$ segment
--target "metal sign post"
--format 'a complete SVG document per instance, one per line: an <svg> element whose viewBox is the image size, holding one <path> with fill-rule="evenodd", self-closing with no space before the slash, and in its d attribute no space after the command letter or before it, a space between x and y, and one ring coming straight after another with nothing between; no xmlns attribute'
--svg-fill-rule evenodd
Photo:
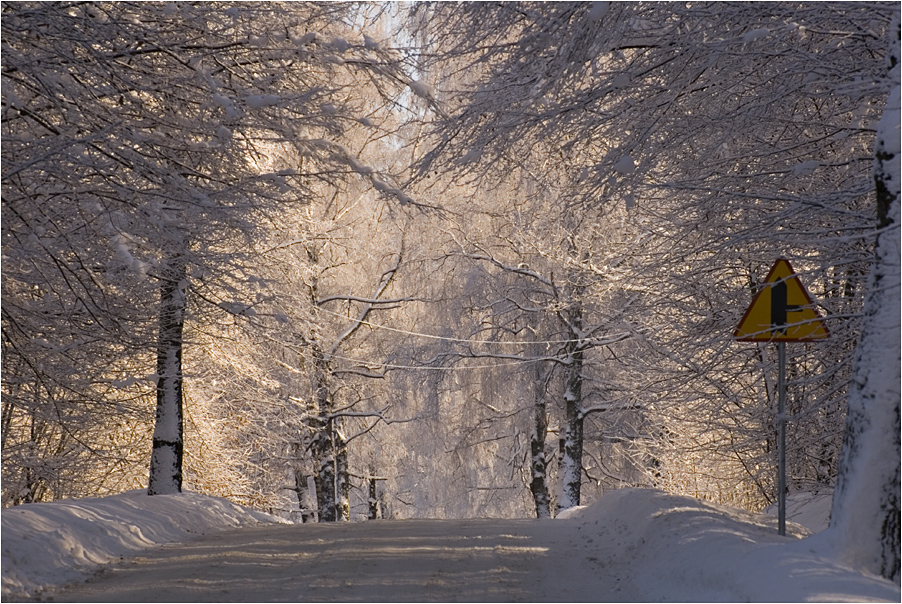
<svg viewBox="0 0 902 604"><path fill-rule="evenodd" d="M778 406L777 415L778 449L778 535L785 536L786 502L785 496L786 486L786 468L785 429L786 425L785 412L785 365L786 361L785 342L777 342L778 354Z"/></svg>
<svg viewBox="0 0 902 604"><path fill-rule="evenodd" d="M763 287L757 292L734 333L734 338L739 341L762 342L776 342L778 351L777 427L778 469L777 473L778 535L785 535L786 507L786 493L785 390L786 342L799 342L820 340L829 337L829 331L817 312L809 294L786 259L780 258L775 263L765 279ZM791 322L788 314L793 314Z"/></svg>

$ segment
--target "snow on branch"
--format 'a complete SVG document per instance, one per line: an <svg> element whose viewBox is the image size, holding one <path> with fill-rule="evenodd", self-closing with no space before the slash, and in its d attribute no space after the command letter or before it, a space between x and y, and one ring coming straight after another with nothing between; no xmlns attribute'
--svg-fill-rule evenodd
<svg viewBox="0 0 902 604"><path fill-rule="evenodd" d="M644 409L643 405L636 403L604 403L581 409L580 416L584 418L592 413L615 411L637 410Z"/></svg>
<svg viewBox="0 0 902 604"><path fill-rule="evenodd" d="M381 423L388 425L399 423L408 423L417 421L423 417L423 414L418 414L408 418L402 418L394 419L386 417L385 413L392 405L388 405L379 411L371 412L346 412L340 411L329 415L330 420L335 418L346 417L375 418L375 420L372 424L345 439L345 442L348 443L372 431L375 427Z"/></svg>
<svg viewBox="0 0 902 604"><path fill-rule="evenodd" d="M377 170L365 164L345 146L325 139L313 139L308 142L314 147L326 150L330 155L332 159L349 166L351 170L369 180L374 189L383 194L394 197L399 201L402 206L409 205L421 207L430 207L423 204L416 202L399 187L392 186L377 175Z"/></svg>
<svg viewBox="0 0 902 604"><path fill-rule="evenodd" d="M342 343L350 338L365 322L370 313L374 308L374 302L365 302L366 306L361 310L353 324L338 336L328 351L328 357L333 357ZM401 247L396 256L394 264L384 272L380 278L380 282L372 296L365 299L374 300L378 300L389 286L400 267L404 256L404 244L402 240ZM400 303L395 300L395 304Z"/></svg>
<svg viewBox="0 0 902 604"><path fill-rule="evenodd" d="M338 369L332 370L332 374L337 376L342 374L353 375L374 379L384 379L386 376L384 372L379 373L360 368L350 368L348 369Z"/></svg>
<svg viewBox="0 0 902 604"><path fill-rule="evenodd" d="M522 265L513 266L505 264L488 255L468 253L462 253L459 255L472 260L483 261L488 262L505 271L521 274L532 278L546 286L554 288L553 282L549 279L532 270L528 266Z"/></svg>
<svg viewBox="0 0 902 604"><path fill-rule="evenodd" d="M405 302L417 301L417 298L409 297L389 299L369 298L351 295L333 295L318 300L314 303L318 306L337 300L342 301L355 302L359 302L372 305L387 304L399 304Z"/></svg>

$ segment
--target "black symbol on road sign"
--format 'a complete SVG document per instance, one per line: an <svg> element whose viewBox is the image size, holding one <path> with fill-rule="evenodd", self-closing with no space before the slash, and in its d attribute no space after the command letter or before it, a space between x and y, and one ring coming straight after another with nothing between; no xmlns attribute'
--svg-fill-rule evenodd
<svg viewBox="0 0 902 604"><path fill-rule="evenodd" d="M790 312L801 312L805 307L798 305L790 305L787 303L788 295L787 285L785 281L780 281L773 284L771 291L771 323L776 333L785 333L785 327L787 324L787 314Z"/></svg>

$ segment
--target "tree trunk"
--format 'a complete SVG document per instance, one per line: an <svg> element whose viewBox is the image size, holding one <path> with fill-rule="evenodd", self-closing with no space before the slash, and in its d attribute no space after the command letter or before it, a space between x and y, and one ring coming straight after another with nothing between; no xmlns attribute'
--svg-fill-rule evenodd
<svg viewBox="0 0 902 604"><path fill-rule="evenodd" d="M313 453L316 466L316 474L315 481L317 492L317 502L320 522L333 522L337 519L336 512L335 473L334 468L335 462L332 452L331 441L327 428L325 426L314 436L313 445Z"/></svg>
<svg viewBox="0 0 902 604"><path fill-rule="evenodd" d="M574 341L569 344L568 364L565 371L565 391L564 396L566 425L565 430L564 455L562 462L562 476L563 486L560 510L580 505L582 472L583 441L582 369L584 352L580 342ZM570 313L569 320L572 327L569 331L571 340L578 340L582 326L582 312L579 306Z"/></svg>
<svg viewBox="0 0 902 604"><path fill-rule="evenodd" d="M546 396L542 375L541 364L536 363L536 387L534 411L534 423L531 435L531 477L530 488L534 501L537 519L551 518L551 505L547 477L547 465L545 453L545 446L548 426Z"/></svg>
<svg viewBox="0 0 902 604"><path fill-rule="evenodd" d="M307 477L302 469L294 469L294 489L297 499L300 519L303 524L311 521L313 515L310 510L312 506L309 497L309 490L307 482Z"/></svg>
<svg viewBox="0 0 902 604"><path fill-rule="evenodd" d="M148 495L181 493L182 486L183 432L182 355L184 321L187 302L186 287L186 266L182 255L173 255L159 285L161 291L157 353L157 401L150 468Z"/></svg>
<svg viewBox="0 0 902 604"><path fill-rule="evenodd" d="M900 578L900 376L900 265L899 197L900 189L899 125L900 116L899 59L899 18L897 14L891 29L890 76L893 86L878 129L876 144L875 175L879 224L883 229L877 238L876 258L865 303L862 331L855 355L853 379L849 394L845 436L831 515L830 530L843 555L849 563L897 582Z"/></svg>
<svg viewBox="0 0 902 604"><path fill-rule="evenodd" d="M376 478L370 477L368 480L368 520L374 520L379 518L379 503L377 491L377 482Z"/></svg>
<svg viewBox="0 0 902 604"><path fill-rule="evenodd" d="M314 463L315 481L320 522L332 522L337 521L336 464L333 434L332 403L327 376L328 372L322 352L314 346L314 366L313 384L315 407L309 418L309 425L312 433L311 452Z"/></svg>
<svg viewBox="0 0 902 604"><path fill-rule="evenodd" d="M345 521L350 521L350 481L348 461L348 452L347 443L341 430L337 424L337 420L332 421L332 442L334 457L336 461L335 472L336 512L335 511L336 520Z"/></svg>

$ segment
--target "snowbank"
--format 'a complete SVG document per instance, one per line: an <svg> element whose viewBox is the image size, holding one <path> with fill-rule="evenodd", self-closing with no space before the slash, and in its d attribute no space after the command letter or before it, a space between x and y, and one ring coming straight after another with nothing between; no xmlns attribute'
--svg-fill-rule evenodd
<svg viewBox="0 0 902 604"><path fill-rule="evenodd" d="M628 580L639 600L655 602L674 601L721 602L751 601L770 602L828 602L900 601L900 587L880 577L863 574L841 564L837 555L820 535L807 539L808 531L800 525L787 522L787 537L778 536L776 518L653 490L625 489L607 494L594 505L572 513L570 522L579 523L583 534L604 530L614 542L610 549L622 557L609 560L633 569Z"/></svg>
<svg viewBox="0 0 902 604"><path fill-rule="evenodd" d="M27 504L2 510L2 599L34 596L47 588L83 579L100 564L105 564L142 549L159 544L184 540L209 532L261 523L284 522L276 517L244 508L226 500L193 493L147 496L143 489L101 499L84 499L50 503Z"/></svg>
<svg viewBox="0 0 902 604"><path fill-rule="evenodd" d="M803 526L813 533L817 533L828 528L829 524L833 495L833 489L827 489L819 493L801 492L788 495L786 499L786 516L787 520ZM765 513L773 517L778 517L778 507L776 503L766 508Z"/></svg>

